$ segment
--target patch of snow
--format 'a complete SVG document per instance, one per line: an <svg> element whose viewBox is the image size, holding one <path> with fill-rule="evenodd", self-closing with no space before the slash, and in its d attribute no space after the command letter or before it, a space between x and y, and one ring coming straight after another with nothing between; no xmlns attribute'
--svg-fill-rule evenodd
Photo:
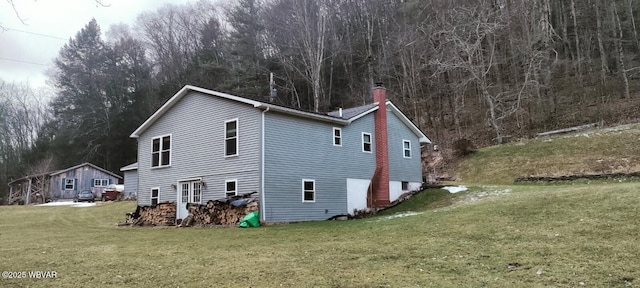
<svg viewBox="0 0 640 288"><path fill-rule="evenodd" d="M97 203L93 202L80 202L80 203L69 201L59 201L55 202L51 202L43 204L35 205L36 206L63 206L82 207L89 207L96 206Z"/></svg>
<svg viewBox="0 0 640 288"><path fill-rule="evenodd" d="M461 186L463 185L459 186L446 186L441 189L443 189L448 191L453 194L456 193L468 190L469 189L465 186Z"/></svg>
<svg viewBox="0 0 640 288"><path fill-rule="evenodd" d="M423 213L411 212L404 212L406 213L401 213L395 214L388 216L384 217L383 220L389 220L397 218L400 218L422 214Z"/></svg>

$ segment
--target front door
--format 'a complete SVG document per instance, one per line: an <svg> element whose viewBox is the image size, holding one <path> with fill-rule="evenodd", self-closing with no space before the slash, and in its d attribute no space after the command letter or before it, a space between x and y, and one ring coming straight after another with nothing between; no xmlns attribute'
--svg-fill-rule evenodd
<svg viewBox="0 0 640 288"><path fill-rule="evenodd" d="M177 213L177 219L183 219L188 216L187 203L194 203L201 204L202 192L202 183L199 179L195 181L186 181L178 182L177 197L178 206Z"/></svg>

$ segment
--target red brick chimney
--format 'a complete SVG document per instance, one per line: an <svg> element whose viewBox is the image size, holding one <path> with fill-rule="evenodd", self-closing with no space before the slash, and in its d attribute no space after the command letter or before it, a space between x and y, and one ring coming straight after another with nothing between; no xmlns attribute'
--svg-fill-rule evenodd
<svg viewBox="0 0 640 288"><path fill-rule="evenodd" d="M388 145L387 123L386 96L386 90L382 83L376 83L373 89L373 101L378 103L378 110L376 110L374 114L375 120L375 136L376 170L372 181L373 187L373 207L383 207L390 204L389 195L389 168Z"/></svg>

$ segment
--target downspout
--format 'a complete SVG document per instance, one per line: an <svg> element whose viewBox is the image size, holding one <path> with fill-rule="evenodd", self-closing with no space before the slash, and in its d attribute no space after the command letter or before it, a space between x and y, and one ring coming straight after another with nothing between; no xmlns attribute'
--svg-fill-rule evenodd
<svg viewBox="0 0 640 288"><path fill-rule="evenodd" d="M265 166L265 114L271 109L268 107L262 112L261 135L261 162L261 166L260 170L261 170L260 198L260 218L262 221L266 221L265 198L264 184Z"/></svg>

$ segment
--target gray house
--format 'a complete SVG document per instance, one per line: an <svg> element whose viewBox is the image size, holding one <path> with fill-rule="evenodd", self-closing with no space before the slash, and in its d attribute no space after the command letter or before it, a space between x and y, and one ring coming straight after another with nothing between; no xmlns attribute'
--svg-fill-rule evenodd
<svg viewBox="0 0 640 288"><path fill-rule="evenodd" d="M384 87L374 87L374 104L326 113L316 113L293 109L192 86L185 86L130 135L138 140L137 185L138 205L146 206L164 202L176 202L178 220L187 217L186 203L205 203L209 200L255 191L259 198L261 219L268 222L282 222L320 220L366 208L384 206L396 199L404 192L421 188L422 180L420 144L431 142L393 103L387 101Z"/></svg>
<svg viewBox="0 0 640 288"><path fill-rule="evenodd" d="M107 170L87 162L58 171L40 173L36 175L29 175L9 182L10 192L8 204L19 203L23 203L28 204L42 202L46 199L70 199L74 197L76 192L84 190L91 190L96 197L100 198L105 188L111 184L118 184L122 177Z"/></svg>
<svg viewBox="0 0 640 288"><path fill-rule="evenodd" d="M90 163L86 162L81 164L51 173L51 183L50 190L52 194L52 198L59 199L69 199L73 198L76 192L84 190L91 190L96 198L100 198L105 188L111 184L118 184L122 177L116 174Z"/></svg>

